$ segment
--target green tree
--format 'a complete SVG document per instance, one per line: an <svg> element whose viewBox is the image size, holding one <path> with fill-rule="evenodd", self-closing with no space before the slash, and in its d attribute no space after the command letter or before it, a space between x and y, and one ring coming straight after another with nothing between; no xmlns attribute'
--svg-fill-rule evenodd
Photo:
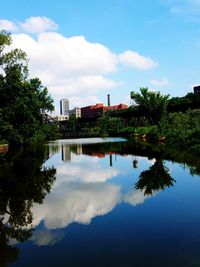
<svg viewBox="0 0 200 267"><path fill-rule="evenodd" d="M123 122L121 118L117 117L112 117L111 118L110 113L104 113L98 120L98 125L100 129L100 133L104 134L111 133L117 133L122 130L123 126Z"/></svg>
<svg viewBox="0 0 200 267"><path fill-rule="evenodd" d="M28 79L28 69L26 53L19 49L10 50L8 53L4 51L9 48L12 41L10 34L2 30L0 33L0 106L0 120L1 124L0 133L0 139L6 139L11 144L27 144L38 140L45 139L45 133L46 127L43 118L44 113L53 110L53 101L48 93L47 88L43 86L38 78Z"/></svg>
<svg viewBox="0 0 200 267"><path fill-rule="evenodd" d="M166 115L168 102L169 95L161 95L160 92L153 92L148 90L148 88L140 88L140 93L132 92L131 93L131 97L135 102L137 106L139 112L145 116L148 120L150 124L154 124L158 126L159 130L161 131L160 123L164 116Z"/></svg>

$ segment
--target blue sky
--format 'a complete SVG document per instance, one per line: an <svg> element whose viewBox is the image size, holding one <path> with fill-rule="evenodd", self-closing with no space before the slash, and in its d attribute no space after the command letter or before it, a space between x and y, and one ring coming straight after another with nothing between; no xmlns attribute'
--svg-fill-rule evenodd
<svg viewBox="0 0 200 267"><path fill-rule="evenodd" d="M47 87L55 100L56 106L60 98L69 98L71 108L75 106L83 106L100 102L106 103L106 97L109 92L111 96L111 104L124 103L130 103L130 90L139 91L140 87L146 86L150 88L172 96L182 96L192 90L192 86L200 83L200 0L117 0L61 0L57 1L51 0L9 0L1 2L0 28L13 32L13 47L19 47L26 51L30 60L29 65L31 76L38 76Z"/></svg>

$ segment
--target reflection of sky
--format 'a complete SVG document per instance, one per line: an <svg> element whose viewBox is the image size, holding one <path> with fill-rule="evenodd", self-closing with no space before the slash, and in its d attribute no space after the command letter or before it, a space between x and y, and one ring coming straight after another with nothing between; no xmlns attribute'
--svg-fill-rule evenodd
<svg viewBox="0 0 200 267"><path fill-rule="evenodd" d="M105 215L112 211L120 203L128 204L132 206L136 206L143 203L152 197L144 195L144 190L136 190L134 186L141 172L148 169L155 161L142 157L113 155L112 168L110 165L110 156L106 154L104 158L92 157L87 155L75 154L71 153L69 161L63 161L62 153L63 145L68 146L67 150L70 151L69 144L63 144L62 139L59 144L59 148L58 153L53 155L46 163L47 167L54 165L57 171L57 178L52 188L51 193L47 195L42 205L37 204L33 208L33 226L41 225L43 221L44 229L37 228L32 238L33 241L40 246L47 245L52 245L60 241L64 236L62 229L73 223L90 224L95 217ZM134 168L133 163L134 159L138 161L137 168ZM174 171L174 164L169 163L169 169ZM159 196L158 191L153 193L153 196ZM55 232L56 229L60 229L61 232ZM73 140L69 142L75 143Z"/></svg>
<svg viewBox="0 0 200 267"><path fill-rule="evenodd" d="M36 226L43 222L45 229L36 230L32 238L36 244L41 245L53 244L61 239L63 235L55 234L52 230L59 228L63 228L73 223L89 224L93 218L106 214L113 210L117 205L123 202L134 206L143 203L148 197L144 195L144 191L134 190L134 184L138 177L142 166L148 168L153 162L141 157L137 157L139 164L138 169L133 169L133 156L128 156L124 157L119 155L113 156L113 166L110 167L108 154L104 158L92 157L84 155L71 154L71 161L63 161L60 148L59 153L55 154L51 159L47 161L46 165L50 166L53 164L56 168L57 178L52 188L51 193L47 195L42 205L35 205L33 208L33 225Z"/></svg>
<svg viewBox="0 0 200 267"><path fill-rule="evenodd" d="M184 169L182 165L166 161L163 163L169 170L171 175L176 181L174 186L153 192L153 197L144 195L144 190L135 190L135 185L142 171L147 170L155 161L143 157L114 155L112 168L109 163L110 161L109 154L103 158L71 153L71 161L63 161L61 155L61 143L58 151L44 165L49 166L54 165L57 170L57 179L53 185L51 192L46 197L42 205L34 205L33 210L34 226L36 226L30 241L20 245L20 261L12 267L37 266L62 266L153 266L157 267L180 266L199 266L200 259L199 255L200 235L199 227L200 223L200 180L198 176L191 177L188 168ZM133 165L134 160L138 160L137 169ZM12 244L17 244L12 240Z"/></svg>
<svg viewBox="0 0 200 267"><path fill-rule="evenodd" d="M66 139L58 140L50 142L49 141L50 146L51 144L53 145L70 144L93 144L109 142L122 142L127 140L123 138L114 138L110 137L106 137L104 138L87 138L71 139Z"/></svg>

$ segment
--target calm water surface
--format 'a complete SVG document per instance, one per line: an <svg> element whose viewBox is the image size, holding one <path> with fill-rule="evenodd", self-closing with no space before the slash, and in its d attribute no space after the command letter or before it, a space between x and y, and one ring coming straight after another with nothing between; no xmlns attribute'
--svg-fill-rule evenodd
<svg viewBox="0 0 200 267"><path fill-rule="evenodd" d="M2 163L0 173L0 243L0 266L24 267L41 266L56 267L76 266L93 267L130 267L139 267L200 266L200 178L197 174L198 167L166 160L159 156L145 155L142 148L135 153L131 152L130 147L124 139L111 138L105 139L94 139L60 140L48 144L43 148L31 149L10 153Z"/></svg>

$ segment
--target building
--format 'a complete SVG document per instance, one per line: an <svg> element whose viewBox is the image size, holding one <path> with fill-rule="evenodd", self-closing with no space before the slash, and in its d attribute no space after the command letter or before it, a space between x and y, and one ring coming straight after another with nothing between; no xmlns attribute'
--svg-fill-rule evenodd
<svg viewBox="0 0 200 267"><path fill-rule="evenodd" d="M69 99L61 99L60 102L60 115L65 115L69 116Z"/></svg>
<svg viewBox="0 0 200 267"><path fill-rule="evenodd" d="M53 119L57 121L65 121L69 119L69 115L56 115L58 116L54 116Z"/></svg>
<svg viewBox="0 0 200 267"><path fill-rule="evenodd" d="M128 106L124 104L122 104L111 106L105 106L101 103L99 103L95 105L92 105L84 107L81 108L81 117L84 118L91 118L98 117L105 113L106 111L111 110L119 110L126 109Z"/></svg>
<svg viewBox="0 0 200 267"><path fill-rule="evenodd" d="M69 116L74 115L75 115L76 118L80 118L81 116L81 108L75 108L71 110L69 110Z"/></svg>
<svg viewBox="0 0 200 267"><path fill-rule="evenodd" d="M200 94L200 85L196 86L193 87L194 93Z"/></svg>

